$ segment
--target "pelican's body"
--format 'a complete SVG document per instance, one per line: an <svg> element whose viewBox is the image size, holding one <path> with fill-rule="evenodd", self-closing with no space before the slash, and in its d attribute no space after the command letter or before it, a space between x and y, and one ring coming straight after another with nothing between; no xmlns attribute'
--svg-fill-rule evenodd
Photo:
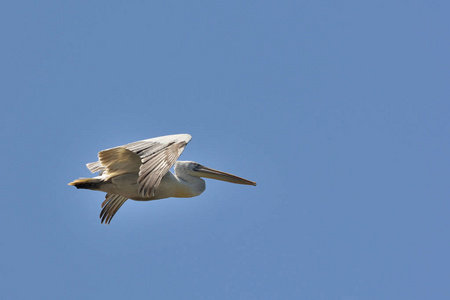
<svg viewBox="0 0 450 300"><path fill-rule="evenodd" d="M123 196L129 199L140 201L147 201L173 197L182 198L188 198L200 195L205 189L205 181L199 177L189 176L188 174L181 172L177 172L177 167L182 164L188 164L194 162L185 162L177 161L175 165L175 174L169 171L164 175L158 187L155 191L154 195L150 196L144 196L139 193L139 187L138 180L139 176L138 172L132 173L128 173L116 176L109 179L105 176L94 177L103 181L103 184L98 189L104 192Z"/></svg>
<svg viewBox="0 0 450 300"><path fill-rule="evenodd" d="M172 197L185 198L199 196L205 189L205 182L201 177L216 179L240 184L255 185L257 183L227 173L208 168L191 161L176 161L186 145L191 140L191 136L187 134L179 134L144 140L105 150L99 152L99 161L87 164L88 169L93 173L100 171L100 175L94 178L78 179L68 184L78 188L96 190L106 192L106 198L102 205L103 209L100 216L103 222L109 223L114 215L127 199L142 201L148 201ZM174 166L175 174L168 171Z"/></svg>

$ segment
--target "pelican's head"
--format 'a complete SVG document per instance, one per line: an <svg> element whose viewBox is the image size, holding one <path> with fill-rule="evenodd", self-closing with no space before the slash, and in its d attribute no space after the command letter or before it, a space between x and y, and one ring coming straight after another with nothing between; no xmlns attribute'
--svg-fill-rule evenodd
<svg viewBox="0 0 450 300"><path fill-rule="evenodd" d="M176 174L185 173L197 177L209 178L229 182L239 184L251 185L256 186L256 183L234 175L213 169L204 166L198 163L190 161L177 161L174 168Z"/></svg>

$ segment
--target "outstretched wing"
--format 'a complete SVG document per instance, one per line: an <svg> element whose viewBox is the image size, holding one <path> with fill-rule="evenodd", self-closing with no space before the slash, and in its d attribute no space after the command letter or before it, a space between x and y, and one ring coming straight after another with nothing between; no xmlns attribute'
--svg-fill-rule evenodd
<svg viewBox="0 0 450 300"><path fill-rule="evenodd" d="M161 181L162 177L169 171L183 151L188 142L192 139L189 134L179 134L166 136L140 141L124 145L124 147L139 155L142 163L140 167L138 180L139 186L139 193L144 197L149 197L154 196L154 194Z"/></svg>
<svg viewBox="0 0 450 300"><path fill-rule="evenodd" d="M119 195L111 194L107 193L105 197L105 201L102 204L102 210L100 214L101 222L102 223L109 224L111 221L113 217L119 209L128 199L125 197Z"/></svg>
<svg viewBox="0 0 450 300"><path fill-rule="evenodd" d="M121 174L129 172L139 166L139 174L138 183L141 196L147 198L154 196L156 190L165 174L169 171L183 151L186 145L191 139L190 134L180 134L154 138L135 142L118 147L99 152L99 162L89 163L87 166L91 172L106 171L109 176ZM136 164L140 158L140 165Z"/></svg>

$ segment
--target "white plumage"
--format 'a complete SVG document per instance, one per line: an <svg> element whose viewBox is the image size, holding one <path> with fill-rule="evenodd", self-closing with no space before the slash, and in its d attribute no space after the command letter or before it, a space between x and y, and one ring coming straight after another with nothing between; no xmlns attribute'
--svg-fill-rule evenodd
<svg viewBox="0 0 450 300"><path fill-rule="evenodd" d="M100 172L99 176L93 178L79 179L68 184L79 188L107 192L100 216L102 222L109 224L114 215L127 199L146 201L172 197L187 198L200 195L205 189L205 182L201 177L210 178L239 184L256 185L256 183L231 174L208 168L191 161L176 161L192 137L188 134L180 134L159 137L135 142L121 146L101 151L98 153L99 161L86 164L91 173ZM175 175L169 171L174 165Z"/></svg>

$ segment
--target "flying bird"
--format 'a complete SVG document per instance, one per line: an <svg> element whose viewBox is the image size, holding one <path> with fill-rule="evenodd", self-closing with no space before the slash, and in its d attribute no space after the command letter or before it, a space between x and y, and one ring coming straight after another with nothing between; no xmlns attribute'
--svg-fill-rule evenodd
<svg viewBox="0 0 450 300"><path fill-rule="evenodd" d="M255 182L227 173L206 167L193 161L176 161L192 138L189 134L177 134L143 140L98 152L98 161L87 164L87 168L93 173L100 172L98 177L78 179L68 184L74 186L78 189L86 189L107 192L100 215L101 223L109 224L120 207L129 199L140 201L148 201L172 197L187 198L198 196L205 190L205 182L202 178L210 178L234 183L256 186ZM169 171L174 166L175 175Z"/></svg>

